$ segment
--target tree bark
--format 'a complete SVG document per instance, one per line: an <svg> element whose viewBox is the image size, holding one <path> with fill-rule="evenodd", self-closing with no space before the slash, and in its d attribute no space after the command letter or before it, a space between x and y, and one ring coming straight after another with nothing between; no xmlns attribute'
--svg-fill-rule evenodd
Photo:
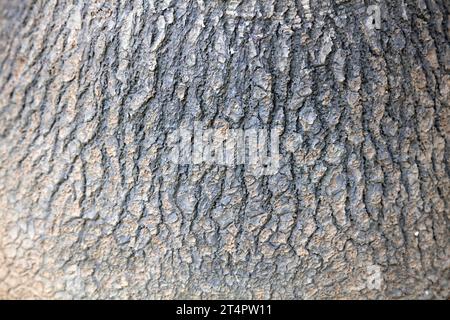
<svg viewBox="0 0 450 320"><path fill-rule="evenodd" d="M214 0L16 1L0 0L0 298L193 298L312 299L335 298L449 298L449 149L450 28L448 0L347 1L343 0ZM168 160L168 135L181 126L192 127L196 120L213 129L225 125L235 129L280 127L280 169L273 175L256 176L246 174L244 165L176 164Z"/></svg>

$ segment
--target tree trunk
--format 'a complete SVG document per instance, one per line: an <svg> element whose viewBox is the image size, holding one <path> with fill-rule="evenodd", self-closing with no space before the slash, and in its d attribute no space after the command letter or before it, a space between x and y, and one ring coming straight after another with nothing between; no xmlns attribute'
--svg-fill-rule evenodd
<svg viewBox="0 0 450 320"><path fill-rule="evenodd" d="M217 0L16 1L0 0L0 298L203 298L303 299L338 298L449 298L449 220L450 154L449 91L450 84L449 1L441 0L348 1L344 0ZM277 172L253 176L246 164L226 165L212 162L180 163L169 160L171 133L180 128L193 128L196 121L206 128L259 129L281 128Z"/></svg>

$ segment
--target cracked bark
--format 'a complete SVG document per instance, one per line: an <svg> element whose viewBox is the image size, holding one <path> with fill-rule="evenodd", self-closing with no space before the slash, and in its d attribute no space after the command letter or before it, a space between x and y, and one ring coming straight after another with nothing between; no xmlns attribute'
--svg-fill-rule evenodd
<svg viewBox="0 0 450 320"><path fill-rule="evenodd" d="M367 7L376 1L215 0L115 1L0 1L0 298L252 298L256 299L345 298L448 298L449 260L449 67L449 4L447 0L381 1L381 29L368 28ZM226 123L233 128L283 128L280 171L275 175L256 178L244 174L242 166L194 165L177 166L167 161L167 133L183 125L191 125L197 120L214 127ZM367 288L368 266L377 265L382 271L381 288ZM288 132L297 132L301 141L291 147Z"/></svg>

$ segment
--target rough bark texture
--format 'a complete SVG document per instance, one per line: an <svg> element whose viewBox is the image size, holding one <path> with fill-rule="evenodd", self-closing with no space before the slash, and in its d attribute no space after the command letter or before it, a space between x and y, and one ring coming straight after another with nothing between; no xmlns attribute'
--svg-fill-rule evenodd
<svg viewBox="0 0 450 320"><path fill-rule="evenodd" d="M449 243L450 133L449 112L450 65L448 0L381 1L381 28L367 26L367 7L378 2L334 0L254 0L16 1L0 0L0 298L389 298L449 298ZM198 120L214 128L226 123L233 128L283 127L281 168L276 175L256 177L244 174L243 166L175 165L167 160L167 134L182 125L190 125ZM382 272L381 288L366 287L368 266L378 266ZM301 142L289 145L288 132L297 132Z"/></svg>

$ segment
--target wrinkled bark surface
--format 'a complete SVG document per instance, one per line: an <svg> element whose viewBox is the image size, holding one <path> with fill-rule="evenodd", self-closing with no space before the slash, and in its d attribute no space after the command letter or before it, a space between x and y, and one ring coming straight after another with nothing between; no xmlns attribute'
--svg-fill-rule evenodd
<svg viewBox="0 0 450 320"><path fill-rule="evenodd" d="M449 2L445 0L361 1L329 0L231 0L13 1L1 0L0 9L0 298L267 298L290 299L313 298L448 298L449 262L449 89L450 85ZM276 175L257 177L245 174L243 166L197 165L176 165L168 161L167 134L178 127L192 125L196 120L214 128L226 123L232 128L270 128L281 125L281 168ZM379 4L381 15L380 28L370 26L367 6ZM366 285L374 266L382 271L380 287ZM289 142L291 132L297 132L298 144Z"/></svg>

